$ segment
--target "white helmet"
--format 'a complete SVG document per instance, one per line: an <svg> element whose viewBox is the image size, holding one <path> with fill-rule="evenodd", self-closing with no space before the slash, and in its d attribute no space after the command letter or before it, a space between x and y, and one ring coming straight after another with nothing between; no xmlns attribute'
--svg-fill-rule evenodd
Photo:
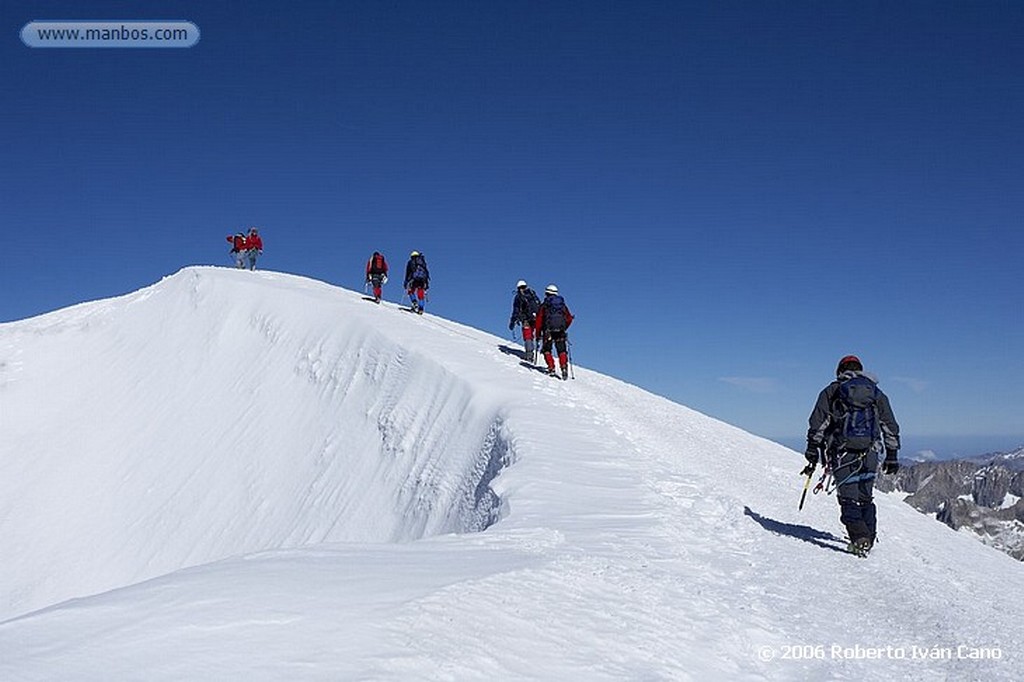
<svg viewBox="0 0 1024 682"><path fill-rule="evenodd" d="M516 288L523 288L528 286L527 282L524 280L519 280L516 285Z"/></svg>
<svg viewBox="0 0 1024 682"><path fill-rule="evenodd" d="M550 283L545 289L545 294L549 294L558 295L559 291L556 285Z"/></svg>

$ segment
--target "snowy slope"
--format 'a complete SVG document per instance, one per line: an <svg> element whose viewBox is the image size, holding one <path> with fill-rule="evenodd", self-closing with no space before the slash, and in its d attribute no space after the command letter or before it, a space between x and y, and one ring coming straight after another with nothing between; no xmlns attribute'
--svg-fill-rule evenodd
<svg viewBox="0 0 1024 682"><path fill-rule="evenodd" d="M1007 594L1024 576L1022 565L918 514L893 495L879 498L881 542L867 561L845 555L835 499L817 496L798 513L801 456L612 378L577 367L577 381L555 381L525 366L496 337L444 320L365 302L359 294L288 274L190 268L134 294L0 326L0 680L360 679L1018 679L1024 670L1021 600Z"/></svg>

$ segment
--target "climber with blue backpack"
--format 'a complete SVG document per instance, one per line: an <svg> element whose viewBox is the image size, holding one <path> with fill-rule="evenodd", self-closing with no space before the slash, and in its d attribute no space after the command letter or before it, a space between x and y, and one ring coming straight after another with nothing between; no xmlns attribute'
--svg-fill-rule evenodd
<svg viewBox="0 0 1024 682"><path fill-rule="evenodd" d="M841 512L840 518L849 536L849 552L865 557L876 540L876 509L873 500L873 484L879 468L879 454L884 448L885 458L881 465L882 473L894 474L898 471L899 429L888 398L877 385L877 380L865 373L861 362L854 354L841 358L836 371L836 379L821 391L810 416L805 457L808 463L802 473L810 478L819 462L823 462L833 479Z"/></svg>
<svg viewBox="0 0 1024 682"><path fill-rule="evenodd" d="M410 299L412 312L424 314L426 292L429 288L429 271L424 257L420 252L413 250L410 255L410 259L407 263L405 274L404 285Z"/></svg>
<svg viewBox="0 0 1024 682"><path fill-rule="evenodd" d="M534 325L537 337L544 340L541 351L545 360L548 374L557 377L552 350L553 345L557 351L562 380L569 379L567 347L568 340L567 331L574 319L558 289L554 284L549 284L545 290L545 298L538 310Z"/></svg>

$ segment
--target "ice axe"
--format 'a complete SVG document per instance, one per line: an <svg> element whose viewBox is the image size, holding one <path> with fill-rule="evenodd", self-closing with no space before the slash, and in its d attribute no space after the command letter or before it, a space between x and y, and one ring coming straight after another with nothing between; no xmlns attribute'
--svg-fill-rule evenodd
<svg viewBox="0 0 1024 682"><path fill-rule="evenodd" d="M808 471L805 484L803 489L798 508L798 511L802 510L806 497L809 488L814 475L815 465L811 464L805 471Z"/></svg>

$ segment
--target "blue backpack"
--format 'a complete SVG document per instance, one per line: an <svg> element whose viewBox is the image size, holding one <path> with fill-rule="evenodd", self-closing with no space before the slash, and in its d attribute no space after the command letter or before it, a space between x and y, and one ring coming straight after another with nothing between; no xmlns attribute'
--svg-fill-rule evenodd
<svg viewBox="0 0 1024 682"><path fill-rule="evenodd" d="M422 255L413 258L413 267L411 281L417 281L426 282L428 278L428 273L425 261Z"/></svg>
<svg viewBox="0 0 1024 682"><path fill-rule="evenodd" d="M545 330L550 331L564 331L567 327L566 306L563 297L556 295L547 296L543 304L545 308L543 322Z"/></svg>
<svg viewBox="0 0 1024 682"><path fill-rule="evenodd" d="M840 427L837 431L840 447L848 451L867 451L878 439L880 434L875 403L878 395L878 388L872 380L858 374L839 385L837 405Z"/></svg>

